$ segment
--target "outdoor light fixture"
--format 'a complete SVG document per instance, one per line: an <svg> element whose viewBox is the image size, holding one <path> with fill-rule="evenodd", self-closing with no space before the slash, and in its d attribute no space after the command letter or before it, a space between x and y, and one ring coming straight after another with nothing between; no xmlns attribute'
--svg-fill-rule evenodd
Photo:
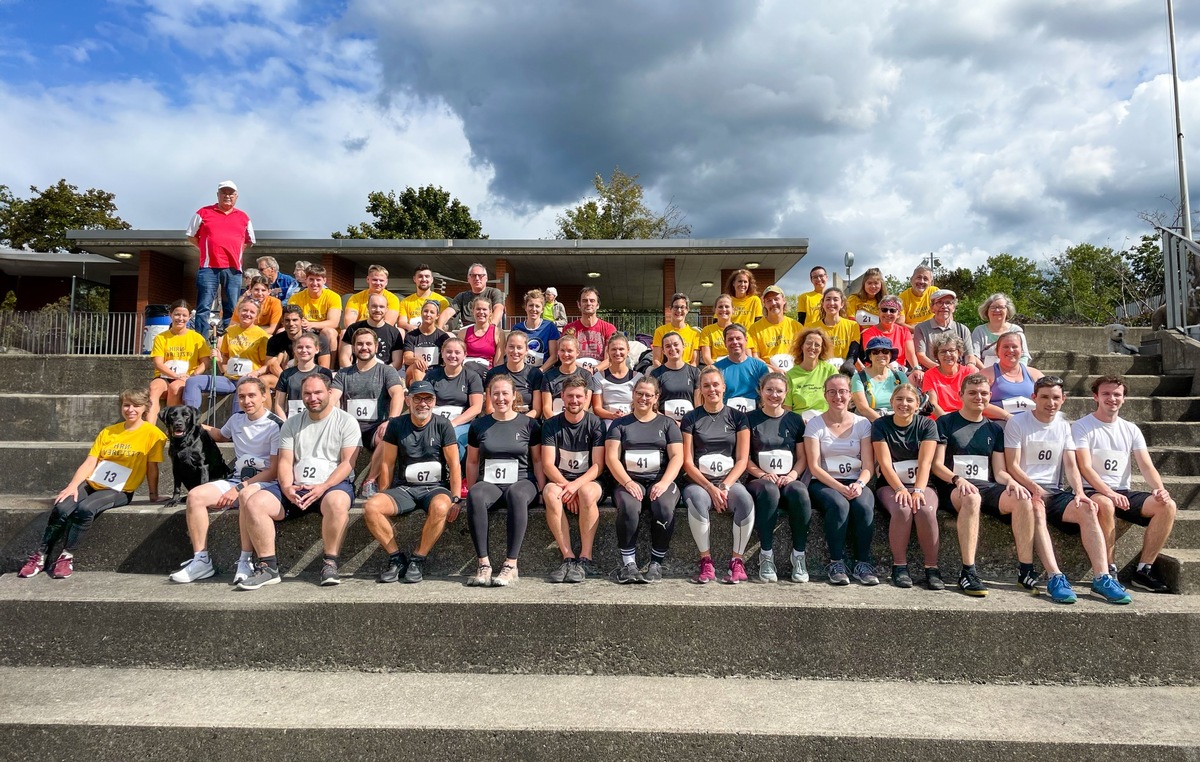
<svg viewBox="0 0 1200 762"><path fill-rule="evenodd" d="M697 307L702 306L703 302L699 300L694 300L690 302L693 307Z"/></svg>
<svg viewBox="0 0 1200 762"><path fill-rule="evenodd" d="M700 283L701 287L706 288L710 288L714 286L714 282L710 281L704 281Z"/></svg>
<svg viewBox="0 0 1200 762"><path fill-rule="evenodd" d="M759 262L748 262L744 264L745 268L750 270L757 269L761 266Z"/></svg>
<svg viewBox="0 0 1200 762"><path fill-rule="evenodd" d="M117 252L113 255L118 259L127 260L132 258L133 254L129 252Z"/></svg>
<svg viewBox="0 0 1200 762"><path fill-rule="evenodd" d="M587 275L588 278L596 279L601 277L601 273L600 272L596 272L592 271L594 272L588 272Z"/></svg>

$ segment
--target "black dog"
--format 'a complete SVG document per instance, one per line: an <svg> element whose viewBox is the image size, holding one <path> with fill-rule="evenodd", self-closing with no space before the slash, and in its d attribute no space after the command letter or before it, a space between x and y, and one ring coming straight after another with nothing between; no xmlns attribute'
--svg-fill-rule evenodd
<svg viewBox="0 0 1200 762"><path fill-rule="evenodd" d="M169 441L169 453L173 467L174 487L172 498L166 503L168 507L178 504L182 485L189 490L210 481L227 478L232 474L216 442L199 423L199 412L190 406L181 405L168 407L160 413L160 420L164 425Z"/></svg>

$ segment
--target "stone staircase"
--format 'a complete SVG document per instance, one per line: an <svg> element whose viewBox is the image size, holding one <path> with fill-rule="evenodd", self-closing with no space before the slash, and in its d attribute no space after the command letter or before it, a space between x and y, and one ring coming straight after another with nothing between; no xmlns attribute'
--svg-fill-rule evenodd
<svg viewBox="0 0 1200 762"><path fill-rule="evenodd" d="M110 759L218 757L474 759L752 757L927 759L1092 759L1111 756L1200 759L1200 470L1200 397L1190 397L1191 377L1163 376L1158 358L1103 356L1097 330L1030 327L1035 366L1069 381L1068 418L1091 411L1085 384L1100 373L1125 372L1132 385L1126 415L1139 423L1181 510L1162 569L1184 595L1135 594L1133 606L1113 608L1086 594L1071 608L1023 594L1014 583L1011 535L998 522L984 521L978 561L992 592L985 600L920 590L802 585L693 586L685 581L695 551L681 510L667 578L660 586L626 588L603 581L560 587L542 582L558 557L539 510L532 514L516 588L471 590L460 583L474 560L464 521L451 526L431 556L427 583L379 586L373 578L383 559L355 511L342 558L349 580L333 590L311 585L321 556L317 520L305 518L279 526L279 552L286 583L254 593L231 593L228 574L191 586L170 585L164 575L190 554L181 511L139 501L105 515L88 535L71 580L18 580L13 572L41 531L50 497L68 479L100 426L116 419L116 391L146 381L145 359L0 357L0 410L8 422L0 445L0 756ZM210 548L220 566L230 566L237 549L236 513L214 517ZM596 559L607 570L618 561L610 508L602 513ZM1054 534L1063 566L1075 576L1087 570L1076 541ZM959 567L953 521L943 517L942 565L949 575ZM1117 546L1121 563L1134 558L1141 540L1135 528ZM722 516L713 529L717 553L728 550L729 522ZM875 558L887 564L886 517L876 527ZM421 516L399 522L402 547L415 541ZM816 529L809 546L814 568L826 552ZM503 547L503 521L493 521L492 553ZM781 561L790 538L782 522L775 543ZM170 493L169 465L159 491Z"/></svg>

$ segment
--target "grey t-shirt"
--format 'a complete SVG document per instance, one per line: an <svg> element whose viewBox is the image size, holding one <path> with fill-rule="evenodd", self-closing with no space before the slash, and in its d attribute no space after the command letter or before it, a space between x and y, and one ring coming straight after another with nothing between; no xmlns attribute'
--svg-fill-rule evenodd
<svg viewBox="0 0 1200 762"><path fill-rule="evenodd" d="M493 307L497 304L503 305L505 301L504 293L495 287L486 286L480 294L475 294L469 289L455 296L451 301L451 306L460 322L465 326L473 321L470 304L477 297L483 297L488 299Z"/></svg>
<svg viewBox="0 0 1200 762"><path fill-rule="evenodd" d="M360 372L356 363L339 370L334 377L333 388L341 391L343 408L359 421L364 429L375 422L381 421L387 418L390 404L390 390L397 385L404 389L403 380L394 368L377 360L372 368ZM371 411L371 405L362 403L370 400L375 400L375 409Z"/></svg>
<svg viewBox="0 0 1200 762"><path fill-rule="evenodd" d="M960 338L967 348L966 355L960 359L965 362L967 356L978 357L979 353L968 328L964 325L953 320L945 327L936 326L935 319L931 318L920 323L913 329L914 347L917 352L927 354L935 363L938 359L930 354L933 339L943 334L952 332Z"/></svg>

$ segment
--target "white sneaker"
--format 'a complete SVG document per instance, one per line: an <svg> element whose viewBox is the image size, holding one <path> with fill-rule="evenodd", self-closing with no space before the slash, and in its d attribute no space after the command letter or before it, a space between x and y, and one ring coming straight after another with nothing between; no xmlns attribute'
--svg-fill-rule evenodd
<svg viewBox="0 0 1200 762"><path fill-rule="evenodd" d="M251 559L239 560L237 563L233 584L237 584L253 575L254 571L253 565Z"/></svg>
<svg viewBox="0 0 1200 762"><path fill-rule="evenodd" d="M202 561L194 558L182 564L182 568L178 571L170 575L171 581L179 583L188 583L208 578L214 576L216 571L210 560Z"/></svg>

